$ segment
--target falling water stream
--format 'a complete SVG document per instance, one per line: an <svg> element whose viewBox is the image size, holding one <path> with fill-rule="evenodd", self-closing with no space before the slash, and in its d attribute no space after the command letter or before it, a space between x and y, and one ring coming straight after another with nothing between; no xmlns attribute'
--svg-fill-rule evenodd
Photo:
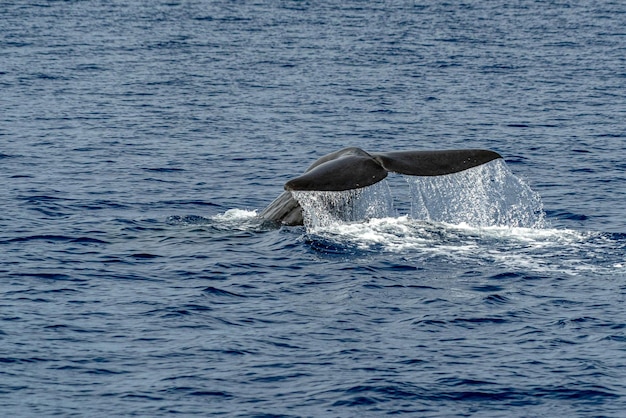
<svg viewBox="0 0 626 418"><path fill-rule="evenodd" d="M519 178L514 175L503 160L495 160L490 163L449 175L428 177L404 176L409 186L410 216L414 220L480 227L501 226L529 228L542 228L546 226L545 217L540 196ZM338 222L356 222L379 218L391 217L404 214L397 213L396 202L401 193L393 193L386 179L374 185L363 189L333 192L294 192L295 197L304 209L305 226L310 229L328 226Z"/></svg>

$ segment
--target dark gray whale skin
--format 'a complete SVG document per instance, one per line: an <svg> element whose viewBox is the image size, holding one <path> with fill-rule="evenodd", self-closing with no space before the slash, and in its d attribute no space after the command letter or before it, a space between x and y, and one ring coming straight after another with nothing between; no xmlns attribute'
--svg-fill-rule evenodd
<svg viewBox="0 0 626 418"><path fill-rule="evenodd" d="M391 172L414 176L437 176L455 173L484 164L502 157L495 151L476 149L425 151L400 151L370 154L359 148L350 147L325 155L314 162L302 175L287 182L284 187L285 191L261 212L260 217L265 220L292 226L303 224L302 209L297 201L293 198L292 191L342 191L367 187L384 179Z"/></svg>

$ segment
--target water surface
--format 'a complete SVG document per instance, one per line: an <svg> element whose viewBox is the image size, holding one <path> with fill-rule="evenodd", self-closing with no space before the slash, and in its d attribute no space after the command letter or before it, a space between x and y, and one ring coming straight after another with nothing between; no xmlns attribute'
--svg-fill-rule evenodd
<svg viewBox="0 0 626 418"><path fill-rule="evenodd" d="M191 1L119 2L91 1L5 2L0 10L0 199L3 205L0 221L0 401L7 416L172 416L286 416L621 416L626 408L625 316L626 274L626 154L624 146L626 131L626 7L620 2L409 2ZM253 217L280 193L284 182L300 173L317 157L350 145L374 152L410 149L489 148L503 155L511 172L541 198L545 226L424 219L411 209L414 190L404 179L390 179L395 211L323 228L271 227Z"/></svg>

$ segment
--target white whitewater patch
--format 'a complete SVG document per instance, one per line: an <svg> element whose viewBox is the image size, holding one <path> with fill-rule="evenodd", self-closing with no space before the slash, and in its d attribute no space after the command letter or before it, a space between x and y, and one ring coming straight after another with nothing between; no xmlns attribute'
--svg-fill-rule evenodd
<svg viewBox="0 0 626 418"><path fill-rule="evenodd" d="M569 230L543 229L512 227L473 227L466 224L457 225L444 223L437 223L414 220L405 215L400 217L378 218L358 223L340 223L309 229L309 234L336 238L337 241L350 242L365 250L382 247L390 251L421 250L428 252L439 253L448 250L453 250L457 255L464 252L473 253L482 244L495 241L507 243L516 247L536 250L555 245L570 244L586 240L587 236L580 232Z"/></svg>
<svg viewBox="0 0 626 418"><path fill-rule="evenodd" d="M212 217L212 219L216 221L229 222L247 221L256 218L258 214L256 210L231 209L230 209L221 214L219 214Z"/></svg>
<svg viewBox="0 0 626 418"><path fill-rule="evenodd" d="M207 227L219 231L237 231L258 230L261 224L256 211L245 210L241 209L230 209L223 213L208 217L194 215L180 216L169 216L166 221L170 225L195 228L199 227L203 228Z"/></svg>
<svg viewBox="0 0 626 418"><path fill-rule="evenodd" d="M400 254L405 258L423 261L434 259L466 265L473 264L499 266L514 271L556 274L578 275L586 273L607 274L622 274L626 271L616 259L624 250L615 249L616 243L599 233L586 233L570 230L491 226L487 227L474 227L464 224L434 223L414 220L406 216L397 217L371 219L365 222L339 223L310 229L307 234L314 240L329 240L338 245L366 252Z"/></svg>
<svg viewBox="0 0 626 418"><path fill-rule="evenodd" d="M234 209L226 210L224 213L215 215L209 218L212 228L223 231L256 231L263 226L256 210Z"/></svg>

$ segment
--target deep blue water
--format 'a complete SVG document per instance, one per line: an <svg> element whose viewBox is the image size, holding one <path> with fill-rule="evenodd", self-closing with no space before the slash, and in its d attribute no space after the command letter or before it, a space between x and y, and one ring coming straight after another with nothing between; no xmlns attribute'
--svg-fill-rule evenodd
<svg viewBox="0 0 626 418"><path fill-rule="evenodd" d="M0 343L0 403L4 416L225 416L624 416L626 397L626 4L621 1L382 1L49 1L0 3ZM510 170L542 198L546 224L531 228L430 222L405 216L412 206L398 191L397 216L318 228L272 227L253 217L282 191L283 182L301 173L317 157L349 145L372 151L415 149L488 148L502 153ZM391 180L391 191L407 183Z"/></svg>

